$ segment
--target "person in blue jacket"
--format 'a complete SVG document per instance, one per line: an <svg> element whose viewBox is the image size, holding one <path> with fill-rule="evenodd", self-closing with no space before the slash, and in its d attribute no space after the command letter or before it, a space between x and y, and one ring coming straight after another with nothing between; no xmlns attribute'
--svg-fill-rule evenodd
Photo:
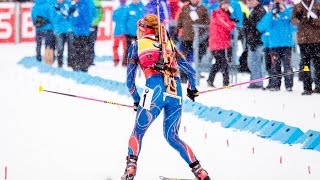
<svg viewBox="0 0 320 180"><path fill-rule="evenodd" d="M96 17L96 10L92 0L74 0L69 10L71 20L72 30L74 37L72 56L72 68L76 71L88 72L87 71L92 62L91 59L92 57L90 51L90 47L89 45L90 41L89 37L91 32L90 30L93 19Z"/></svg>
<svg viewBox="0 0 320 180"><path fill-rule="evenodd" d="M35 3L33 7L32 6L31 15L32 21L36 29L36 58L38 61L42 61L41 51L42 41L43 39L45 42L45 49L49 48L50 49L54 50L54 45L55 47L54 40L53 30L52 21L52 15L53 9L51 5L48 0L35 0Z"/></svg>
<svg viewBox="0 0 320 180"><path fill-rule="evenodd" d="M124 174L121 178L123 180L133 180L136 174L138 157L141 151L142 145L142 140L147 130L156 119L163 109L164 111L163 132L168 143L176 150L189 166L198 180L210 180L208 172L202 168L198 160L190 147L185 142L180 139L178 134L181 121L182 105L182 89L180 80L177 69L178 67L188 75L189 85L187 89L187 95L193 102L199 94L196 88L196 72L192 67L175 48L172 41L167 41L167 46L163 46L169 54L176 52L176 56L164 65L159 61L161 54L158 46L155 46L159 41L157 37L158 33L158 17L153 14L149 14L138 21L138 28L137 32L138 40L131 45L128 56L127 77L127 86L133 99L136 112L136 122L128 143L128 150L127 163ZM136 73L139 66L144 73L146 79L145 88L140 97L135 84Z"/></svg>
<svg viewBox="0 0 320 180"><path fill-rule="evenodd" d="M283 67L284 73L289 73L293 71L291 62L292 56L292 48L294 45L294 39L293 35L297 28L291 24L291 18L293 9L292 7L288 7L284 4L284 0L274 0L274 4L270 12L266 13L265 15L257 25L257 29L261 32L269 32L269 45L271 57L271 75L274 76L281 74L281 63ZM281 76L272 79L270 82L270 90L275 91L279 91L281 86ZM285 87L287 91L292 91L293 83L293 73L288 75L284 76L285 82Z"/></svg>
<svg viewBox="0 0 320 180"><path fill-rule="evenodd" d="M132 0L132 1L128 6L127 14L126 29L126 36L127 46L130 47L131 43L137 40L137 36L136 34L137 28L136 24L139 19L143 18L143 17L145 13L145 7L141 1L139 0ZM127 54L128 52L128 47L127 49Z"/></svg>
<svg viewBox="0 0 320 180"><path fill-rule="evenodd" d="M54 11L53 22L53 32L55 36L56 40L57 58L58 63L58 67L62 67L63 65L63 60L64 48L65 44L67 44L68 48L67 63L70 67L71 65L71 59L70 61L71 56L73 39L72 34L72 28L69 16L69 8L71 5L71 1L69 0L57 0L56 4L54 5L55 13Z"/></svg>
<svg viewBox="0 0 320 180"><path fill-rule="evenodd" d="M159 11L160 16L160 20L161 22L170 23L168 22L170 18L169 11L170 13L169 7L166 1L167 0L159 0L159 6L160 12ZM158 0L149 0L145 7L145 15L150 14L158 14L157 7L157 2Z"/></svg>

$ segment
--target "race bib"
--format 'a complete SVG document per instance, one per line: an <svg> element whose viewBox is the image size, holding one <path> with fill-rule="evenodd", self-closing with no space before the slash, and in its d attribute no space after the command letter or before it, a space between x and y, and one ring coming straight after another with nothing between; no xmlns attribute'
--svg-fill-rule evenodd
<svg viewBox="0 0 320 180"><path fill-rule="evenodd" d="M154 90L147 87L144 90L142 97L139 104L141 107L147 110L150 110L152 101L153 93L154 95Z"/></svg>

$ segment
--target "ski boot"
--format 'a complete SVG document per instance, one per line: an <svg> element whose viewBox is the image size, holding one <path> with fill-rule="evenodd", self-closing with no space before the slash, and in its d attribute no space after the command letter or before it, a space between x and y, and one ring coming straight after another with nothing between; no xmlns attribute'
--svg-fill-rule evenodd
<svg viewBox="0 0 320 180"><path fill-rule="evenodd" d="M203 169L199 163L199 161L197 161L193 162L193 163L189 165L192 169L193 174L196 176L195 180L211 180L206 170Z"/></svg>
<svg viewBox="0 0 320 180"><path fill-rule="evenodd" d="M137 163L138 157L133 155L131 155L126 157L127 161L127 165L124 173L122 177L121 176L121 180L133 180L135 175L136 175Z"/></svg>

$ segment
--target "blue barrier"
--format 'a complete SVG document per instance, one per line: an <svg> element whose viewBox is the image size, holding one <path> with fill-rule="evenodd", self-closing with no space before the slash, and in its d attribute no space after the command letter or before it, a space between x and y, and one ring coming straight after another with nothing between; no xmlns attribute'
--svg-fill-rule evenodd
<svg viewBox="0 0 320 180"><path fill-rule="evenodd" d="M189 112L194 113L195 113L203 108L203 105L202 104L197 102L193 102L193 104L191 106L191 111Z"/></svg>
<svg viewBox="0 0 320 180"><path fill-rule="evenodd" d="M204 119L205 120L209 121L212 114L213 115L215 114L220 110L222 109L218 107L209 107L208 109L204 111L200 114L199 113L199 117Z"/></svg>
<svg viewBox="0 0 320 180"><path fill-rule="evenodd" d="M222 114L223 115L225 110L224 110L220 108L218 110L217 108L214 112L213 110L211 113L210 112L206 118L208 121L215 122L222 122L223 120Z"/></svg>
<svg viewBox="0 0 320 180"><path fill-rule="evenodd" d="M232 110L227 110L229 111L222 111L222 113L221 113L219 118L221 119L221 126L227 128L228 128L233 124L239 120L242 116L241 114L237 112Z"/></svg>
<svg viewBox="0 0 320 180"><path fill-rule="evenodd" d="M302 144L302 148L307 149L313 149L317 147L319 144L320 146L320 132L319 132L312 130L308 130L307 132L303 134L300 138L295 141L294 144Z"/></svg>
<svg viewBox="0 0 320 180"><path fill-rule="evenodd" d="M281 127L280 130L279 130L270 137L271 140L279 141L283 143L284 144L293 144L294 142L295 141L304 134L299 128L285 125Z"/></svg>
<svg viewBox="0 0 320 180"><path fill-rule="evenodd" d="M193 102L190 100L186 100L182 102L184 103L182 105L183 111L187 112L191 112L193 107L192 108Z"/></svg>
<svg viewBox="0 0 320 180"><path fill-rule="evenodd" d="M229 126L232 128L243 130L254 118L254 117L247 116L246 117L245 115L241 117L233 124Z"/></svg>
<svg viewBox="0 0 320 180"><path fill-rule="evenodd" d="M208 107L205 109L200 113L198 115L199 118L206 119L206 117L211 113L209 112L215 111L219 108L216 107Z"/></svg>
<svg viewBox="0 0 320 180"><path fill-rule="evenodd" d="M214 122L219 121L223 127L230 127L245 130L257 134L262 137L270 137L271 140L275 140L287 144L303 144L303 149L312 149L320 152L320 132L310 130L306 133L303 133L299 128L288 126L281 122L271 121L258 117L256 118L248 116L243 116L239 113L231 110L229 112L218 107L208 107L196 102L195 103L189 100L183 100L184 111L192 112L200 118ZM63 69L50 66L42 63L35 60L35 57L26 57L17 63L27 68L37 67L39 72L52 74L53 75L59 75L65 78L71 79L81 84L92 85L113 91L115 91L121 95L126 95L131 96L125 84L120 82L101 78L97 76L92 76L86 73L81 72L67 71ZM102 61L109 60L109 57L96 58L97 61L101 60ZM143 89L137 87L138 92L141 93Z"/></svg>
<svg viewBox="0 0 320 180"><path fill-rule="evenodd" d="M200 117L205 111L209 109L209 107L202 105L194 112L196 116Z"/></svg>
<svg viewBox="0 0 320 180"><path fill-rule="evenodd" d="M257 135L264 138L268 138L270 137L279 130L285 125L283 122L274 121L270 121L256 133Z"/></svg>
<svg viewBox="0 0 320 180"><path fill-rule="evenodd" d="M313 149L320 152L320 144L318 145Z"/></svg>
<svg viewBox="0 0 320 180"><path fill-rule="evenodd" d="M254 133L256 133L258 131L269 122L269 120L261 118L262 117L258 117L254 119L242 130L248 131Z"/></svg>

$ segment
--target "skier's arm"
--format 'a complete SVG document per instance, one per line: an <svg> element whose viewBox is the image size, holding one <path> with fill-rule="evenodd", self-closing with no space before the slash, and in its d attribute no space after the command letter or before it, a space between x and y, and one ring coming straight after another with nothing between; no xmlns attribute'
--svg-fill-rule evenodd
<svg viewBox="0 0 320 180"><path fill-rule="evenodd" d="M128 54L127 65L127 79L126 83L130 93L135 103L140 101L140 97L137 90L135 83L136 74L138 66L137 61L138 63L137 47L137 43L133 43L129 48Z"/></svg>
<svg viewBox="0 0 320 180"><path fill-rule="evenodd" d="M191 91L192 90L196 89L196 72L194 68L182 57L180 56L177 62L180 69L187 74L188 79L189 81Z"/></svg>

